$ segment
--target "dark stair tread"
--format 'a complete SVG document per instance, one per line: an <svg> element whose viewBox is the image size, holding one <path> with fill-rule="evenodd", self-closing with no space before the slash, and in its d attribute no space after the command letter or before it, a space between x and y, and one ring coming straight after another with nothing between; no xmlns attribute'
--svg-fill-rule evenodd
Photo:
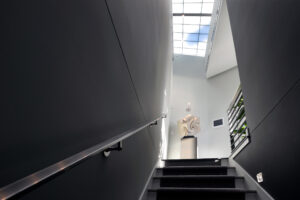
<svg viewBox="0 0 300 200"><path fill-rule="evenodd" d="M170 187L168 188L163 188L151 189L147 192L152 193L152 195L155 195L157 200L188 200L186 199L193 200L205 199L208 200L218 200L222 199L227 200L245 200L246 196L250 193L251 194L256 194L256 192L255 191L239 189L231 188L221 188L223 187L217 188L210 187L204 188L195 188L191 187L187 188L181 187L180 188L174 187Z"/></svg>
<svg viewBox="0 0 300 200"><path fill-rule="evenodd" d="M225 158L205 158L201 159L162 159L162 161L212 161L224 159Z"/></svg>
<svg viewBox="0 0 300 200"><path fill-rule="evenodd" d="M169 187L167 188L162 188L152 189L148 189L149 192L157 192L161 191L170 192L175 191L190 192L188 191L195 192L216 192L233 193L256 193L256 191L254 190L250 190L235 188L191 188L173 187Z"/></svg>
<svg viewBox="0 0 300 200"><path fill-rule="evenodd" d="M165 162L165 166L208 166L216 166L216 165L220 166L221 164L221 160L219 159L167 159L169 160L164 160Z"/></svg>
<svg viewBox="0 0 300 200"><path fill-rule="evenodd" d="M213 166L200 166L194 165L196 166L169 166L162 168L158 168L158 170L161 170L163 175L227 175L229 169L234 169L234 167L218 166L217 165Z"/></svg>
<svg viewBox="0 0 300 200"><path fill-rule="evenodd" d="M213 166L207 165L209 166L173 166L159 167L156 169L212 169L210 168L217 169L233 169L236 167L224 166L216 166L218 165Z"/></svg>
<svg viewBox="0 0 300 200"><path fill-rule="evenodd" d="M211 178L224 179L228 178L228 179L232 178L239 179L244 179L244 177L242 176L238 176L222 175L164 175L160 176L156 176L152 177L155 179L168 178Z"/></svg>

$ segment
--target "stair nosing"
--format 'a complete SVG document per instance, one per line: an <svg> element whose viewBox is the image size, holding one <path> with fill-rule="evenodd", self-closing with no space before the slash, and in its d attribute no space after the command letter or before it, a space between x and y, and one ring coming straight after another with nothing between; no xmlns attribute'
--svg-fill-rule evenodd
<svg viewBox="0 0 300 200"><path fill-rule="evenodd" d="M162 159L162 161L201 161L214 160L229 159L227 158L204 158L202 159Z"/></svg>
<svg viewBox="0 0 300 200"><path fill-rule="evenodd" d="M196 191L200 191L217 192L233 192L238 193L236 192L247 193L256 193L256 191L255 190L251 190L236 188L193 188L175 187L163 187L154 189L149 189L147 190L151 192L164 191Z"/></svg>
<svg viewBox="0 0 300 200"><path fill-rule="evenodd" d="M226 166L211 166L207 165L209 166L173 166L159 167L155 168L158 169L180 169L187 168L191 169L206 168L211 168L222 169L226 168L227 169L233 169L236 167Z"/></svg>
<svg viewBox="0 0 300 200"><path fill-rule="evenodd" d="M220 179L225 178L229 178L240 179L244 179L244 177L243 176L239 176L223 175L162 175L160 176L156 176L152 177L155 179L168 178L222 178Z"/></svg>

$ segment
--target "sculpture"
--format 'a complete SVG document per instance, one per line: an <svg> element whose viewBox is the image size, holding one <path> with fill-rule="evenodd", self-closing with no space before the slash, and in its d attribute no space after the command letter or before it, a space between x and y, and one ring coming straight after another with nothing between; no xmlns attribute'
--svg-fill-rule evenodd
<svg viewBox="0 0 300 200"><path fill-rule="evenodd" d="M183 119L179 120L177 124L178 124L178 130L181 137L193 135L198 133L199 131L200 133L200 122L199 118L193 115L189 114L188 113Z"/></svg>

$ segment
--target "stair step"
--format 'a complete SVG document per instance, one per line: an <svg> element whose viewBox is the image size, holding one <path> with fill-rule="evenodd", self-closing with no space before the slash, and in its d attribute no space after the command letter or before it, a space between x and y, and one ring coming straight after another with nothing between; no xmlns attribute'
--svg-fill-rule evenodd
<svg viewBox="0 0 300 200"><path fill-rule="evenodd" d="M220 166L221 164L221 159L216 159L213 158L209 159L174 159L162 160L165 161L165 166Z"/></svg>
<svg viewBox="0 0 300 200"><path fill-rule="evenodd" d="M157 169L160 170L161 170L163 175L227 175L229 169L234 169L233 167L217 166L167 166L169 167L159 168Z"/></svg>
<svg viewBox="0 0 300 200"><path fill-rule="evenodd" d="M201 165L199 166L172 166L158 167L158 169L175 169L186 168L190 169L197 168L218 168L216 169L223 168L233 168L235 167L225 166L220 166L216 165L216 166L207 165L205 166Z"/></svg>
<svg viewBox="0 0 300 200"><path fill-rule="evenodd" d="M152 178L155 180L159 179L159 186L162 187L179 187L194 188L198 187L201 188L232 188L236 187L236 179L243 179L243 177L230 176L224 175L169 175L165 176L156 176Z"/></svg>
<svg viewBox="0 0 300 200"><path fill-rule="evenodd" d="M168 188L164 188L152 189L147 190L151 192L164 191L182 191L187 192L191 191L202 192L208 192L225 193L256 193L256 191L254 190L237 189L235 188L185 188L172 187Z"/></svg>
<svg viewBox="0 0 300 200"><path fill-rule="evenodd" d="M215 179L213 178L220 179L224 179L237 178L242 179L245 177L241 176L236 176L220 175L165 175L161 176L155 176L152 178L202 178L206 179L209 178Z"/></svg>
<svg viewBox="0 0 300 200"><path fill-rule="evenodd" d="M251 190L234 189L224 188L180 188L175 187L171 188L166 188L150 189L149 192L155 192L156 194L156 199L159 200L196 200L202 199L209 200L245 200L246 194L249 193L256 193L255 191Z"/></svg>

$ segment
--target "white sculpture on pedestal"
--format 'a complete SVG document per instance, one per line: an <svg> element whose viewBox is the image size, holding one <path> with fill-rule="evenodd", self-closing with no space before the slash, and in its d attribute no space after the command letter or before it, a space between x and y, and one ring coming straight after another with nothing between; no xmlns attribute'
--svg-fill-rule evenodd
<svg viewBox="0 0 300 200"><path fill-rule="evenodd" d="M189 114L182 119L177 122L178 127L178 131L181 138L181 159L193 159L197 158L197 138L192 135L194 135L200 132L200 122L199 118L193 115ZM190 103L187 103L188 107L187 111L190 111Z"/></svg>
<svg viewBox="0 0 300 200"><path fill-rule="evenodd" d="M193 115L189 114L182 119L178 121L178 130L181 137L187 136L190 135L194 135L200 132L200 122L199 118Z"/></svg>

